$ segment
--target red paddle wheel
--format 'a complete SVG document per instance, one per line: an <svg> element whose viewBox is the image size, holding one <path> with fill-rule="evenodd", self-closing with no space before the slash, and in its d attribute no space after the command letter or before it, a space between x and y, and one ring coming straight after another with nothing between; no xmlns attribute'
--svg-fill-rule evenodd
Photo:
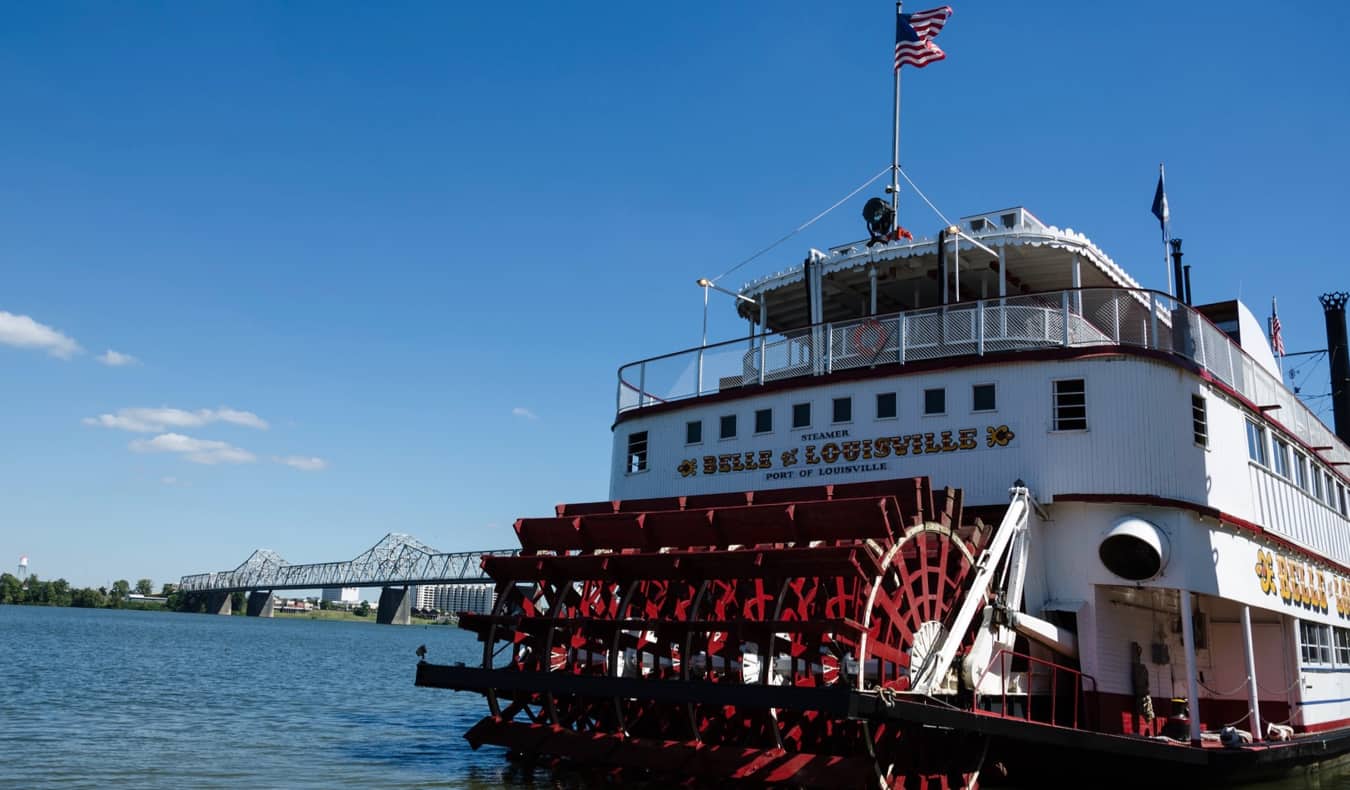
<svg viewBox="0 0 1350 790"><path fill-rule="evenodd" d="M923 679L934 697L961 692L939 653L970 590L977 559L993 531L980 521L963 525L960 492L949 488L934 496L925 477L872 483L655 500L559 506L557 517L518 520L519 557L485 557L483 568L498 584L492 615L461 614L460 626L477 632L484 646L482 667L462 669L450 687L479 689L487 698L490 714L465 736L476 746L490 742L524 754L656 775L804 786L969 787L975 784L985 748L980 739L909 723L851 716L841 702L852 691L902 695ZM955 638L961 652L974 637L973 627Z"/></svg>

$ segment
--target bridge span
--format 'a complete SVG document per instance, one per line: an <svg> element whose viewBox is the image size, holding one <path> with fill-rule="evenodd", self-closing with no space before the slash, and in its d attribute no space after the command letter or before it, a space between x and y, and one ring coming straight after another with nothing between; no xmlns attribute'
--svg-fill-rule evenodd
<svg viewBox="0 0 1350 790"><path fill-rule="evenodd" d="M481 571L481 557L487 554L508 556L517 554L519 549L446 553L435 550L413 537L402 533L389 533L369 549L352 560L309 564L288 564L276 551L257 549L234 570L186 575L180 579L180 592L207 595L208 611L220 614L231 614L231 592L249 592L247 615L272 617L272 595L276 590L357 587L382 587L376 619L381 623L407 624L410 620L411 601L410 588L422 585L490 585L493 581Z"/></svg>

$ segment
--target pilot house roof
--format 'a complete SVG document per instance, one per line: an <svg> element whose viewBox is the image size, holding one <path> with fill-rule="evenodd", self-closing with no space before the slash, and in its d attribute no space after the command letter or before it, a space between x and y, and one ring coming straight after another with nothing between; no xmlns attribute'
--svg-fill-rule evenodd
<svg viewBox="0 0 1350 790"><path fill-rule="evenodd" d="M1138 288L1142 287L1083 234L1046 225L1021 206L961 218L959 253L955 255L950 237L945 246L948 287L946 302L1093 286ZM890 313L943 304L939 275L938 238L920 239L868 246L862 241L811 253L821 272L823 321L839 321L871 314L872 270L876 273L876 313ZM768 331L795 329L811 324L807 289L803 283L804 263L746 284L739 292L756 303L740 302L739 311L744 318L758 321L760 304L764 305Z"/></svg>

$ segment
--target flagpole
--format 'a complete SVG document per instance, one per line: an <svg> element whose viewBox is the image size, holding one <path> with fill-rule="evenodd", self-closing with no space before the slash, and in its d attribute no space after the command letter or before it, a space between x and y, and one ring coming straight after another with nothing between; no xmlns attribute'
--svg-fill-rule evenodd
<svg viewBox="0 0 1350 790"><path fill-rule="evenodd" d="M893 137L893 154L891 171L892 175L891 183L888 189L891 195L892 221L891 231L894 232L899 226L898 212L899 176L900 103L901 95L900 68L896 64L893 69L894 73ZM897 17L901 12L903 3L898 0L896 4L896 11Z"/></svg>
<svg viewBox="0 0 1350 790"><path fill-rule="evenodd" d="M1169 237L1168 228L1168 223L1170 216L1170 212L1164 210L1164 215L1161 219L1162 245L1165 269L1167 273L1168 289L1169 294L1176 295L1176 289L1173 282L1172 268L1168 248L1168 241ZM1163 163L1160 163L1160 183L1164 191L1164 202L1165 200L1165 176Z"/></svg>

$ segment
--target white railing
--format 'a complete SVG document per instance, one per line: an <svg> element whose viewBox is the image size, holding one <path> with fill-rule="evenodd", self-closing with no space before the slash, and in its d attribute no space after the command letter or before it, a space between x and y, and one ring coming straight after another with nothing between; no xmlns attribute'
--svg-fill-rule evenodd
<svg viewBox="0 0 1350 790"><path fill-rule="evenodd" d="M1311 446L1334 448L1326 453L1333 461L1350 461L1350 450L1274 375L1265 370L1202 314L1164 294L1143 289L1085 288L976 301L818 325L691 349L624 365L618 372L617 412L797 377L825 375L849 369L899 366L929 360L1058 347L1126 346L1148 349L1188 359L1255 404Z"/></svg>

